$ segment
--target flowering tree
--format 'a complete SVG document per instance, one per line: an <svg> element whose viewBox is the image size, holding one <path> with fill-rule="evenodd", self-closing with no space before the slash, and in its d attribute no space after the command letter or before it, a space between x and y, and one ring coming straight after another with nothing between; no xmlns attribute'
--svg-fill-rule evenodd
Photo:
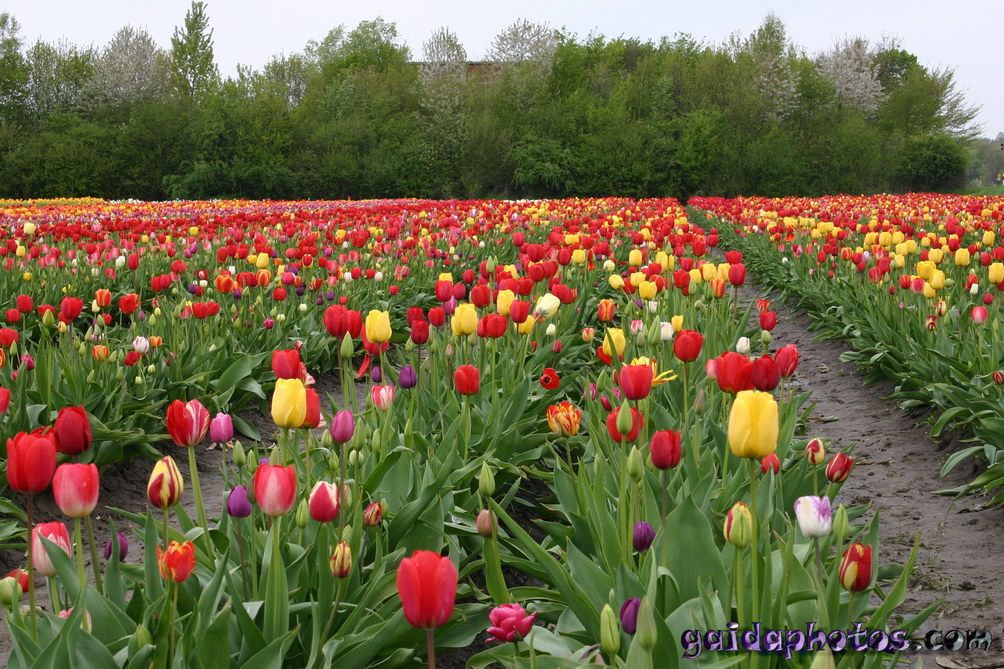
<svg viewBox="0 0 1004 669"><path fill-rule="evenodd" d="M859 110L869 117L873 116L878 110L883 98L883 89L875 62L875 54L868 41L862 38L848 38L839 42L830 50L817 58L817 67L827 80L835 87L837 96L841 103Z"/></svg>
<svg viewBox="0 0 1004 669"><path fill-rule="evenodd" d="M92 105L114 105L157 97L165 90L170 78L170 56L160 47L146 30L125 26L117 31L94 61L93 75L86 90L87 104Z"/></svg>

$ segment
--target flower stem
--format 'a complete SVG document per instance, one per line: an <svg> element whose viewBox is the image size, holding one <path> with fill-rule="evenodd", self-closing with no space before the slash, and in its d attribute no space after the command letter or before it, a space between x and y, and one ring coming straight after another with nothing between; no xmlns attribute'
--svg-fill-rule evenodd
<svg viewBox="0 0 1004 669"><path fill-rule="evenodd" d="M165 507L163 510L163 520L164 542L164 551L166 551L168 547L169 537L169 507Z"/></svg>
<svg viewBox="0 0 1004 669"><path fill-rule="evenodd" d="M206 536L208 537L208 527L202 495L197 463L194 446L188 448L188 454L190 474L192 481L198 520Z"/></svg>
<svg viewBox="0 0 1004 669"><path fill-rule="evenodd" d="M34 561L33 550L33 538L34 520L33 496L30 492L27 497L26 513L27 515L27 566L29 581L29 605L31 624L31 629L32 639L37 640L36 598L35 587Z"/></svg>
<svg viewBox="0 0 1004 669"><path fill-rule="evenodd" d="M431 628L426 630L426 634L428 653L428 665L429 669L435 669L436 665L435 646L435 642L434 638L435 630Z"/></svg>
<svg viewBox="0 0 1004 669"><path fill-rule="evenodd" d="M84 561L83 546L81 526L81 518L73 518L73 527L75 547L75 551L77 566L77 575L80 587L82 590L85 584L84 571Z"/></svg>
<svg viewBox="0 0 1004 669"><path fill-rule="evenodd" d="M86 515L84 520L90 549L92 565L95 581L95 587L101 592L102 586L97 548L95 540L92 521L90 515ZM111 538L113 550L119 550L118 546L117 535Z"/></svg>

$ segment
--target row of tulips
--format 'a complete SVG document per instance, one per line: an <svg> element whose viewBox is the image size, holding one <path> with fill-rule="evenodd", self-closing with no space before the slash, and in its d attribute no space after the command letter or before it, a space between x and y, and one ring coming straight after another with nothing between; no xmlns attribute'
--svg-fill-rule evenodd
<svg viewBox="0 0 1004 669"><path fill-rule="evenodd" d="M469 667L677 666L686 661L688 630L851 628L857 623L883 642L867 653L845 647L805 654L765 639L760 653L733 653L709 639L702 659L727 664L879 666L892 660L932 609L889 627L914 565L881 565L877 517L835 503L841 484L853 471L853 455L798 432L807 397L791 383L800 363L797 347L771 340L778 316L764 300L743 309L744 257L731 251L721 263L709 261L719 234L693 225L675 200L610 200L521 203L200 203L81 206L22 218L13 259L34 276L75 276L74 292L111 280L117 293L136 291L148 317L126 318L102 295L86 331L46 309L19 320L15 396L39 393L37 371L48 363L47 379L109 373L87 348L163 338L139 355L163 354L141 384L119 378L121 392L142 402L136 387L155 389L156 425L134 423L157 453L143 508L113 509L114 527L102 561L88 528L105 462L94 453L115 438L97 428L96 398L84 398L75 425L92 425L86 449L63 451L56 396L36 410L33 398L8 417L7 481L31 534L25 564L0 583L0 595L14 644L9 667L392 666L427 663L488 638L487 647L467 651ZM208 440L222 447L223 496L204 496L195 454ZM242 409L255 396L268 403L274 430L237 441ZM253 278L225 269L244 229L254 236ZM50 487L62 515L75 520L72 540L61 519L38 518L32 501ZM369 250L325 266L318 293L310 286L326 244ZM193 280L199 300L228 306L203 318L169 286ZM125 257L123 275L72 270ZM171 277L165 293L146 294L150 275ZM172 267L170 248L185 249L186 267ZM139 562L129 561L128 545L142 543ZM92 573L83 571L85 543L90 546ZM35 590L45 575L48 606ZM750 331L750 310L757 308L760 327Z"/></svg>
<svg viewBox="0 0 1004 669"><path fill-rule="evenodd" d="M742 248L756 275L795 300L812 315L825 335L846 340L852 350L845 355L875 376L893 380L903 408L933 407L932 436L939 437L950 428L980 443L954 452L941 471L944 475L969 458L977 458L988 469L970 484L944 492L981 494L987 506L1004 503L1004 360L1002 356L1001 293L1004 288L1004 244L1000 241L1004 219L1004 197L915 194L897 196L804 198L698 198L691 204L705 209L707 218L721 217L728 242Z"/></svg>

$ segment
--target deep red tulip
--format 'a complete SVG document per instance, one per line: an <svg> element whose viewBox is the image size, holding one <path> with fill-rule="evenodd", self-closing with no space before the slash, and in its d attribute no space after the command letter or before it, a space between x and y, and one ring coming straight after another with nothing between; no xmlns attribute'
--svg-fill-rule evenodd
<svg viewBox="0 0 1004 669"><path fill-rule="evenodd" d="M773 330L777 323L777 316L776 312L765 310L760 313L759 319L759 323L762 330L770 331Z"/></svg>
<svg viewBox="0 0 1004 669"><path fill-rule="evenodd" d="M853 469L854 459L846 454L841 452L832 457L826 467L826 475L828 480L836 483L843 482L849 475Z"/></svg>
<svg viewBox="0 0 1004 669"><path fill-rule="evenodd" d="M555 369L549 367L544 370L539 380L541 386L548 390L553 390L558 388L560 384L560 378Z"/></svg>
<svg viewBox="0 0 1004 669"><path fill-rule="evenodd" d="M752 362L751 377L753 385L757 390L769 392L776 388L780 379L779 371L773 358L768 355L763 355Z"/></svg>
<svg viewBox="0 0 1004 669"><path fill-rule="evenodd" d="M676 430L660 430L653 433L650 443L650 455L653 466L662 470L675 468L679 464L682 455L681 434Z"/></svg>
<svg viewBox="0 0 1004 669"><path fill-rule="evenodd" d="M839 569L839 578L841 586L848 591L855 592L867 589L871 583L872 577L872 546L854 541L843 554Z"/></svg>
<svg viewBox="0 0 1004 669"><path fill-rule="evenodd" d="M410 337L413 343L417 345L422 345L428 342L429 336L429 322L423 319L417 319L411 323L411 328Z"/></svg>
<svg viewBox="0 0 1004 669"><path fill-rule="evenodd" d="M417 550L409 557L402 560L397 572L397 586L406 619L414 627L422 629L434 629L443 625L450 619L454 606L457 586L458 574L450 559L431 551Z"/></svg>
<svg viewBox="0 0 1004 669"><path fill-rule="evenodd" d="M54 432L57 450L70 455L78 454L90 448L92 441L92 430L88 415L82 406L75 407L65 407L60 410L54 423Z"/></svg>

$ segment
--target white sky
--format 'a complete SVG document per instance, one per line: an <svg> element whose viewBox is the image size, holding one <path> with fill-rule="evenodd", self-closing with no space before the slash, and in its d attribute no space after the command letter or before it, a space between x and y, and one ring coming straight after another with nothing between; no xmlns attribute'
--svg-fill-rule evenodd
<svg viewBox="0 0 1004 669"><path fill-rule="evenodd" d="M734 31L749 33L771 11L784 21L794 42L814 54L845 35L861 35L877 41L886 35L895 36L927 66L952 66L969 100L980 105L983 134L992 137L1004 130L1004 55L1000 37L1004 26L1004 2L997 0L950 2L943 0L775 0L768 2L705 0L698 2L626 0L509 0L491 3L455 0L374 0L370 2L287 0L208 0L208 9L214 31L216 57L222 73L233 74L238 63L259 67L275 54L300 51L308 40L322 38L329 29L341 23L349 27L378 15L393 22L416 56L421 54L421 43L436 28L445 24L460 36L472 60L481 57L495 32L520 17L541 21L583 36L593 30L608 36L655 38L683 31L717 44ZM103 45L118 28L126 24L143 26L166 47L174 27L182 21L189 0L0 0L0 9L11 11L21 23L24 36L30 41L65 38L74 43Z"/></svg>

